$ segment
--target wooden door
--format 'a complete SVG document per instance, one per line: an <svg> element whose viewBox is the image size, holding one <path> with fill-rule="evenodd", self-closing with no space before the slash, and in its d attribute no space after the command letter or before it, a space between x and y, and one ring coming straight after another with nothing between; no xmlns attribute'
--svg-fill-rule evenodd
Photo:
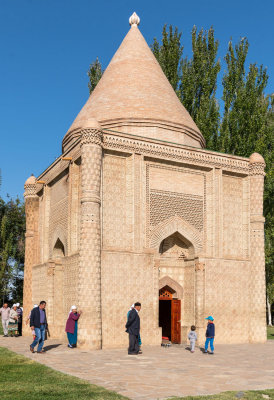
<svg viewBox="0 0 274 400"><path fill-rule="evenodd" d="M171 342L174 343L181 343L181 300L173 299L171 301Z"/></svg>

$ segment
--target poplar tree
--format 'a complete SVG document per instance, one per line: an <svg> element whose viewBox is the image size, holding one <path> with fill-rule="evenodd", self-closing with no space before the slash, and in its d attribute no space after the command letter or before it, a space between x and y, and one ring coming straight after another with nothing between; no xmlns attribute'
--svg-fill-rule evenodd
<svg viewBox="0 0 274 400"><path fill-rule="evenodd" d="M264 94L268 78L266 70L262 65L258 67L256 64L250 64L247 75L245 69L245 65L249 44L245 37L234 48L231 41L229 43L228 51L225 57L227 68L223 78L223 90L224 112L220 129L219 148L222 152L248 157L255 151L260 153L264 156L266 152L267 141L265 140L268 133L267 120L269 104L268 98Z"/></svg>
<svg viewBox="0 0 274 400"><path fill-rule="evenodd" d="M219 43L214 36L214 29L211 27L207 32L202 29L198 32L195 25L192 30L192 59L184 58L182 61L182 76L180 85L179 96L182 102L203 134L206 140L206 144L207 148L217 150L217 140L220 115L219 110L219 106L216 99L217 79L221 66L220 61L216 59L218 50Z"/></svg>
<svg viewBox="0 0 274 400"><path fill-rule="evenodd" d="M88 86L89 90L90 95L91 94L97 85L102 76L104 71L103 72L102 66L98 58L98 56L95 61L91 63L89 69L87 73L89 78Z"/></svg>
<svg viewBox="0 0 274 400"><path fill-rule="evenodd" d="M155 57L159 63L162 69L174 90L177 91L180 82L181 76L180 65L183 52L183 47L181 43L181 39L182 33L179 33L176 26L174 30L171 24L167 32L167 25L164 25L162 32L162 39L160 45L158 41L155 37L152 46L151 44L151 49Z"/></svg>

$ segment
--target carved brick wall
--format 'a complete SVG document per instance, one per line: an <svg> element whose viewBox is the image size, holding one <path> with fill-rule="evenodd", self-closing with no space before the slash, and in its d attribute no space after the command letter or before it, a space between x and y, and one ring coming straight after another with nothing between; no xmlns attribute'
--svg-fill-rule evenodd
<svg viewBox="0 0 274 400"><path fill-rule="evenodd" d="M223 175L223 257L226 258L232 258L231 257L240 259L247 258L248 254L248 247L249 223L248 212L249 208L248 193L248 183L247 179L235 176Z"/></svg>
<svg viewBox="0 0 274 400"><path fill-rule="evenodd" d="M50 206L49 229L49 240L50 244L49 253L49 257L52 257L53 248L55 243L51 242L54 240L56 230L59 228L62 232L67 241L68 227L68 190L69 186L68 181L68 176L67 174L52 185L50 193L51 197ZM66 248L68 243L63 243Z"/></svg>
<svg viewBox="0 0 274 400"><path fill-rule="evenodd" d="M25 201L26 223L25 246L25 259L24 268L23 305L26 315L27 315L33 307L33 303L32 299L33 295L32 291L33 285L32 286L33 278L33 266L38 263L39 257L39 233L38 228L39 206L39 201L38 196L32 195L25 185L26 192L25 193ZM23 333L28 335L28 330L24 323L23 326Z"/></svg>
<svg viewBox="0 0 274 400"><path fill-rule="evenodd" d="M147 238L150 238L150 233L154 227L173 216L177 215L191 225L202 234L205 227L206 211L205 203L206 185L206 178L204 173L186 168L180 168L166 164L147 163L146 176L146 186L147 196L146 200L147 214Z"/></svg>
<svg viewBox="0 0 274 400"><path fill-rule="evenodd" d="M249 279L250 261L224 260L206 260L205 273L205 316L211 315L215 318L216 334L216 343L247 343L249 335L249 310L250 306L249 297ZM204 329L206 329L206 321L204 321Z"/></svg>
<svg viewBox="0 0 274 400"><path fill-rule="evenodd" d="M250 210L251 212L250 225L251 262L249 278L250 296L250 321L249 338L250 342L265 342L266 338L266 320L265 279L265 264L264 241L264 227L263 206L264 174L264 165L260 164L251 164L250 189Z"/></svg>
<svg viewBox="0 0 274 400"><path fill-rule="evenodd" d="M48 299L49 295L48 290L48 276L47 274L48 264L46 263L38 265L37 265L33 268L32 273L32 303L35 304L39 304L41 300L45 300L48 304Z"/></svg>
<svg viewBox="0 0 274 400"><path fill-rule="evenodd" d="M81 216L79 265L78 284L78 306L83 310L83 314L81 318L81 329L79 329L79 345L95 349L100 349L102 345L101 296L101 176L102 162L101 131L97 129L87 129L82 132L81 145Z"/></svg>
<svg viewBox="0 0 274 400"><path fill-rule="evenodd" d="M121 157L121 156L105 154L103 164L103 206L102 211L103 233L103 247L114 247L118 249L131 249L133 245L133 234L134 208L133 201L133 164L132 157Z"/></svg>
<svg viewBox="0 0 274 400"><path fill-rule="evenodd" d="M71 306L74 305L78 306L78 291L79 265L79 254L75 254L68 257L63 258L64 268L64 287L63 292L64 294L63 299L64 319L64 323L66 322L66 318L69 312Z"/></svg>
<svg viewBox="0 0 274 400"><path fill-rule="evenodd" d="M125 331L125 326L127 317L127 313L132 303L139 301L142 303L142 309L140 314L141 322L141 335L143 344L160 344L161 340L160 330L158 326L158 278L158 268L155 267L152 254L141 254L129 252L102 251L102 336L103 348L128 347L128 335Z"/></svg>

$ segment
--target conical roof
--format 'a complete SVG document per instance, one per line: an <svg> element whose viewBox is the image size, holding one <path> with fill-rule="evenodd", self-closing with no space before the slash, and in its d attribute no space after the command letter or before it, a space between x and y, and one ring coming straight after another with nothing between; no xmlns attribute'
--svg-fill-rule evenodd
<svg viewBox="0 0 274 400"><path fill-rule="evenodd" d="M81 128L89 118L95 118L105 128L113 128L120 126L124 127L123 132L127 131L125 126L132 126L137 124L140 128L140 136L149 136L151 127L162 127L159 139L176 142L182 144L193 144L200 147L204 147L205 143L203 136L189 114L181 103L137 26L133 17L133 24L131 19L131 28L105 71L101 79L71 126L63 141L65 147L74 139ZM171 133L176 131L176 137ZM138 133L135 129L134 134ZM146 126L150 128L146 130Z"/></svg>

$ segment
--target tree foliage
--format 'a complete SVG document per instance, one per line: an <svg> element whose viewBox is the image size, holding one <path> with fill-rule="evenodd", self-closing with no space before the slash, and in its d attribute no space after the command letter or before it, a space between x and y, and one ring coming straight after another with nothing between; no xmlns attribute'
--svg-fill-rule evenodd
<svg viewBox="0 0 274 400"><path fill-rule="evenodd" d="M208 31L200 30L197 34L197 29L194 25L192 32L192 56L189 60L187 57L182 60L182 76L180 84L179 98L188 111L206 139L207 147L211 149L217 150L216 145L220 115L219 110L219 106L216 99L217 79L221 67L219 60L216 60L219 43L214 36L214 31L212 27Z"/></svg>
<svg viewBox="0 0 274 400"><path fill-rule="evenodd" d="M225 58L227 69L223 78L223 90L224 114L220 128L219 149L224 152L249 157L255 151L260 153L264 156L267 150L266 146L265 137L268 133L267 119L269 104L268 98L263 94L267 84L268 77L264 66L259 67L255 64L250 64L248 73L245 72L245 64L249 45L247 39L243 38L234 48L231 41Z"/></svg>
<svg viewBox="0 0 274 400"><path fill-rule="evenodd" d="M95 61L91 63L89 69L87 73L89 78L88 86L89 90L90 95L91 94L95 88L102 76L104 71L103 70L100 62L98 58L98 56Z"/></svg>
<svg viewBox="0 0 274 400"><path fill-rule="evenodd" d="M23 288L24 247L25 215L24 204L19 199L13 200L11 199L6 202L0 197L0 293L1 299L13 299L22 302Z"/></svg>
<svg viewBox="0 0 274 400"><path fill-rule="evenodd" d="M159 63L162 69L174 90L177 91L181 78L181 72L180 67L181 59L183 52L183 47L181 44L181 39L182 33L179 33L176 26L173 32L173 28L170 24L169 28L169 32L167 32L167 25L164 25L162 32L162 41L161 45L155 37L151 49Z"/></svg>

